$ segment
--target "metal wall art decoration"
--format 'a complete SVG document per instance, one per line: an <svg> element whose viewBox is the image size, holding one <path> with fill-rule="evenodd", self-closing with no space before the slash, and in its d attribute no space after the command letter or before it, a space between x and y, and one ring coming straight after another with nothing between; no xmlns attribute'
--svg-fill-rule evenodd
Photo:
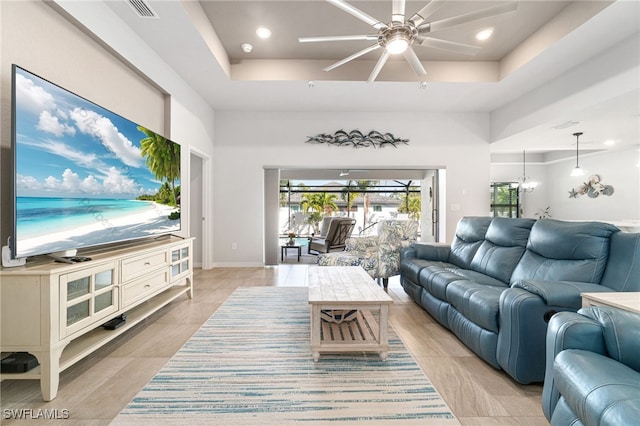
<svg viewBox="0 0 640 426"><path fill-rule="evenodd" d="M600 182L600 178L599 175L591 175L588 182L586 182L579 186L570 190L569 193L569 198L578 198L578 197L586 194L590 198L596 198L601 195L610 196L614 193L614 188L610 185L606 185Z"/></svg>
<svg viewBox="0 0 640 426"><path fill-rule="evenodd" d="M320 134L308 137L307 143L321 143L340 146L350 146L354 148L368 147L379 148L390 146L397 148L397 144L408 144L409 139L396 138L392 133L383 133L373 130L366 135L358 130L354 130L347 132L343 130L339 130L332 134Z"/></svg>

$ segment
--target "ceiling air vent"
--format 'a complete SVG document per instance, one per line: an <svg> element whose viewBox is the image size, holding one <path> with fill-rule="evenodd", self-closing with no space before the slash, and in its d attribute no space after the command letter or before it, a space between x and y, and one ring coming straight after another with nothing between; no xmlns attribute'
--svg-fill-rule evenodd
<svg viewBox="0 0 640 426"><path fill-rule="evenodd" d="M142 0L128 0L129 4L140 17L147 18L156 18L158 17L151 7L148 3Z"/></svg>

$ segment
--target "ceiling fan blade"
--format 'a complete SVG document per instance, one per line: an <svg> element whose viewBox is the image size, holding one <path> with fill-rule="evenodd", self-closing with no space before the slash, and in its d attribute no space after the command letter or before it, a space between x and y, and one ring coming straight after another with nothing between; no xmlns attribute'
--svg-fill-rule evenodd
<svg viewBox="0 0 640 426"><path fill-rule="evenodd" d="M426 4L423 8L412 16L409 20L416 27L420 25L441 7L448 1L446 0L432 0Z"/></svg>
<svg viewBox="0 0 640 426"><path fill-rule="evenodd" d="M386 50L384 50L382 54L371 73L366 83L370 83L374 81L390 56L390 53Z"/></svg>
<svg viewBox="0 0 640 426"><path fill-rule="evenodd" d="M380 48L380 44L376 44L361 50L323 69L325 71L329 71L342 65L350 61L366 54Z"/></svg>
<svg viewBox="0 0 640 426"><path fill-rule="evenodd" d="M416 74L423 76L427 74L427 73L418 57L413 49L410 47L404 52L404 56Z"/></svg>
<svg viewBox="0 0 640 426"><path fill-rule="evenodd" d="M405 0L392 0L392 22L398 22L404 24L405 16Z"/></svg>
<svg viewBox="0 0 640 426"><path fill-rule="evenodd" d="M457 42L439 39L430 37L422 36L418 36L416 40L419 45L429 47L445 50L452 51L458 53L469 55L474 55L478 53L481 49L481 47Z"/></svg>
<svg viewBox="0 0 640 426"><path fill-rule="evenodd" d="M316 42L345 41L375 41L378 39L378 35L345 35L343 36L329 36L307 37L299 37L299 43Z"/></svg>
<svg viewBox="0 0 640 426"><path fill-rule="evenodd" d="M379 30L381 29L388 28L388 26L379 20L374 18L357 8L347 3L343 0L326 0L326 1L348 13L357 18L367 23L375 28Z"/></svg>
<svg viewBox="0 0 640 426"><path fill-rule="evenodd" d="M422 27L427 27L431 31L436 31L455 26L468 23L486 18L495 16L517 10L518 6L518 1L513 1L470 13L460 15L431 22L424 25L417 29L421 32L424 32Z"/></svg>

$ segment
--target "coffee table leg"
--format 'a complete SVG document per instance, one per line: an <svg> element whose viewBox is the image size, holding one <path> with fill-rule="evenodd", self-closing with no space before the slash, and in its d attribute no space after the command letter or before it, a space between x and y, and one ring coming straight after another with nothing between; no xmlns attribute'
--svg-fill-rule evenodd
<svg viewBox="0 0 640 426"><path fill-rule="evenodd" d="M319 359L320 353L316 350L320 346L321 340L321 322L320 313L321 309L319 304L313 304L311 310L311 344L313 352L313 359L316 363Z"/></svg>
<svg viewBox="0 0 640 426"><path fill-rule="evenodd" d="M379 343L382 345L388 345L388 318L389 306L385 304L386 305L381 305L380 310L379 335ZM380 356L381 360L384 361L387 359L387 351L381 351Z"/></svg>

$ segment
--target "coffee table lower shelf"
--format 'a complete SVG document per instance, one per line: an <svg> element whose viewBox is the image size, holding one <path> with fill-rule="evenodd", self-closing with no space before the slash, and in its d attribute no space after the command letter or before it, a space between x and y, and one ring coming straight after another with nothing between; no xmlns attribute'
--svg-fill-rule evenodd
<svg viewBox="0 0 640 426"><path fill-rule="evenodd" d="M379 326L375 318L369 310L360 309L357 313L356 318L350 321L346 321L341 323L334 323L321 320L312 321L312 323L317 322L317 324L312 324L312 343L311 347L313 354L313 359L317 362L321 353L369 352L378 352L383 362L387 358L389 349L388 338L385 329L381 335Z"/></svg>

